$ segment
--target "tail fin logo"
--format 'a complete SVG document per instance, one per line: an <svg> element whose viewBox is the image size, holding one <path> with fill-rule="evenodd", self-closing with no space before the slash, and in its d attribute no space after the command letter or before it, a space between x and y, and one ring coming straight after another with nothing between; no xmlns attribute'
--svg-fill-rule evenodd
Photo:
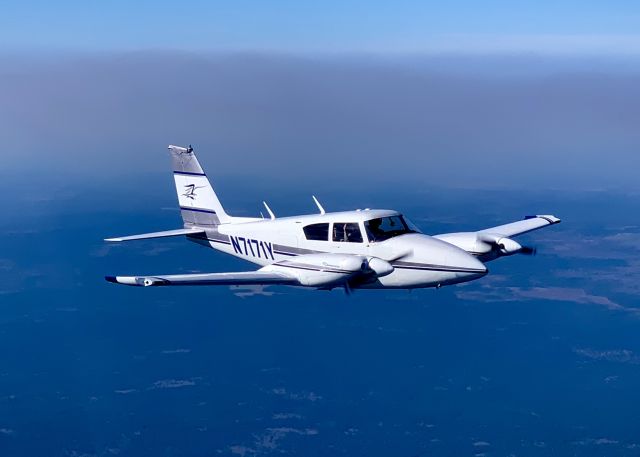
<svg viewBox="0 0 640 457"><path fill-rule="evenodd" d="M194 184L184 185L185 191L182 195L193 200L198 196L195 192L196 190L207 186L197 186Z"/></svg>

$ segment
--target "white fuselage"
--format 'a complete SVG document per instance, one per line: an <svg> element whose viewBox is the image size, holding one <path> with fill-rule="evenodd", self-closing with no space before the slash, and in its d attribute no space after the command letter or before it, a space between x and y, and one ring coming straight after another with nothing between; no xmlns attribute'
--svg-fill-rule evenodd
<svg viewBox="0 0 640 457"><path fill-rule="evenodd" d="M421 233L406 233L381 241L370 240L364 222L377 218L400 215L397 211L383 210L359 210L353 211L287 217L272 219L258 219L248 218L217 226L206 231L205 235L188 236L190 240L263 266L294 259L298 256L318 253L347 254L386 260L393 268L390 273L351 286L359 288L413 288L434 287L470 281L484 276L487 272L485 265L472 255L453 245ZM345 224L357 224L361 234L361 241L336 240L336 235ZM303 228L315 224L328 224L328 238L320 240L309 239Z"/></svg>

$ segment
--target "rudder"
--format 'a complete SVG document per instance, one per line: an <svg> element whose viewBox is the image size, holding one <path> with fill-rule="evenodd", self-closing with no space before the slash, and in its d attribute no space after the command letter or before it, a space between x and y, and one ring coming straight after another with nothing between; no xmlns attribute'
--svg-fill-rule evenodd
<svg viewBox="0 0 640 457"><path fill-rule="evenodd" d="M191 146L187 148L172 145L168 147L171 156L176 190L181 212L185 227L202 226L214 226L230 222L231 218L224 210L204 171L200 165Z"/></svg>

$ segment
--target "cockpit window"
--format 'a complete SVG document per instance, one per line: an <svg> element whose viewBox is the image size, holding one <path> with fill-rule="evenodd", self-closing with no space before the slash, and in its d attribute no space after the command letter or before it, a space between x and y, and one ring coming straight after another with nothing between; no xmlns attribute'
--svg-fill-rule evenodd
<svg viewBox="0 0 640 457"><path fill-rule="evenodd" d="M308 225L303 228L304 233L307 240L313 240L328 241L329 229L329 223L319 223L315 224Z"/></svg>
<svg viewBox="0 0 640 457"><path fill-rule="evenodd" d="M370 242L378 242L386 240L393 237L408 233L415 233L419 231L412 224L408 223L400 214L395 216L392 216L374 219L365 222L365 228Z"/></svg>
<svg viewBox="0 0 640 457"><path fill-rule="evenodd" d="M363 242L362 234L359 227L358 223L347 223L337 222L333 224L333 241L340 242Z"/></svg>

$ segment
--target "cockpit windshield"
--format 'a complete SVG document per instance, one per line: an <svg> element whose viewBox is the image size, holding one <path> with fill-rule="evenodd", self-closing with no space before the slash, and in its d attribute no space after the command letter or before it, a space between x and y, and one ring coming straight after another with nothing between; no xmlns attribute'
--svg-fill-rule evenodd
<svg viewBox="0 0 640 457"><path fill-rule="evenodd" d="M419 230L410 222L401 215L394 215L396 216L391 216L373 219L365 222L364 225L370 242L378 242L386 240L390 238L409 233L419 233Z"/></svg>

